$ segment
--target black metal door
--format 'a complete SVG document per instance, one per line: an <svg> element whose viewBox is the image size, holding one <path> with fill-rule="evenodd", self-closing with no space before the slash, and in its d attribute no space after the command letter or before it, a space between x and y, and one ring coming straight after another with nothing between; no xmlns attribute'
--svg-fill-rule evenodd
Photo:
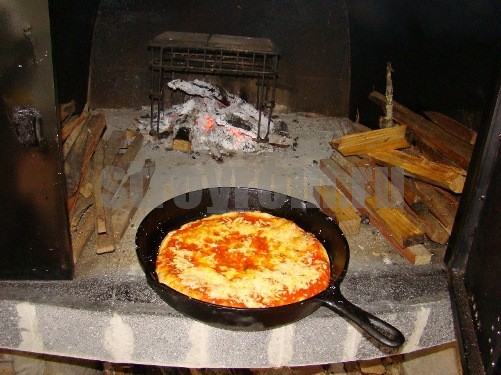
<svg viewBox="0 0 501 375"><path fill-rule="evenodd" d="M46 0L20 0L12 1L0 0L0 37L2 46L0 50L0 279L52 279L71 278L73 271L73 258L70 244L66 206L65 181L63 171L56 95L54 82L48 4Z"/></svg>
<svg viewBox="0 0 501 375"><path fill-rule="evenodd" d="M460 206L446 257L455 313L457 336L460 345L464 374L501 374L501 272L501 227L499 219L501 214L501 90L498 84L497 99L490 123L486 127L477 142L474 152Z"/></svg>

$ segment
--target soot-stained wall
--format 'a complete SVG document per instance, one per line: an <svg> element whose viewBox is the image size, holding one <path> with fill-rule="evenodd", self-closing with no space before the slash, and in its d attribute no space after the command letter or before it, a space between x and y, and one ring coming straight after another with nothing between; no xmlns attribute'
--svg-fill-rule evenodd
<svg viewBox="0 0 501 375"><path fill-rule="evenodd" d="M450 0L439 2L423 2L392 0L300 1L224 1L120 0L60 1L50 0L57 83L60 101L65 102L75 98L81 109L87 100L91 39L92 49L90 100L93 107L139 107L148 103L149 80L147 42L165 30L231 34L272 38L279 47L280 57L277 102L297 111L313 111L333 115L347 114L348 103L350 115L353 119L358 108L363 123L375 128L381 109L369 101L368 94L374 89L384 92L386 62L391 61L395 72L393 78L395 100L416 111L435 110L451 114L476 114L473 119L464 118L467 125L478 126L480 114L489 112L494 86L501 64L501 2L494 0ZM230 80L225 83L234 93L241 89ZM94 29L95 14L99 17Z"/></svg>
<svg viewBox="0 0 501 375"><path fill-rule="evenodd" d="M347 0L349 15L351 59L351 85L350 114L353 119L358 108L361 122L372 127L377 126L377 119L381 114L381 108L368 100L368 94L374 89L384 93L387 61L392 62L393 70L394 100L416 111L431 110L440 111L456 117L472 127L478 127L482 116L488 114L492 106L496 80L501 64L501 2L494 0L472 0L418 1L384 0L380 1L360 0Z"/></svg>
<svg viewBox="0 0 501 375"><path fill-rule="evenodd" d="M283 104L292 110L319 112L332 115L346 115L348 110L349 90L349 38L347 12L344 1L257 1L253 0L237 1L218 0L202 1L174 1L170 0L128 1L104 0L100 6L93 39L91 69L90 102L93 107L129 107L136 108L149 103L148 94L150 85L148 68L149 58L147 47L149 41L162 32L171 31L196 32L271 38L277 46L280 54L277 87L277 104ZM251 95L254 91L248 90Z"/></svg>

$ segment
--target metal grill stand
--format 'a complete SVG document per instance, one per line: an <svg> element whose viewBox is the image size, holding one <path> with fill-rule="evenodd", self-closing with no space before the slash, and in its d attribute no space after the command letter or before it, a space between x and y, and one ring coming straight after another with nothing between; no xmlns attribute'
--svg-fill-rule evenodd
<svg viewBox="0 0 501 375"><path fill-rule="evenodd" d="M176 73L191 74L199 74L222 75L249 78L254 78L258 79L256 108L259 112L257 142L267 142L270 129L271 116L275 103L275 95L278 61L277 49L271 39L211 34L175 32L166 32L157 36L148 47L151 54L150 66L151 74L151 89L150 93L151 107L151 129L159 136L160 114L163 110L164 96L164 79L174 79ZM261 119L263 111L268 117L266 137L261 138ZM154 114L156 114L156 127L154 121Z"/></svg>

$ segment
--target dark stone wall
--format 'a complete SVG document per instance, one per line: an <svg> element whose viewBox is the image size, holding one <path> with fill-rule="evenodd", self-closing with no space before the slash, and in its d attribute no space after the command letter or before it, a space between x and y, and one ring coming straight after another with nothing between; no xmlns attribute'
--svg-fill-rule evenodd
<svg viewBox="0 0 501 375"><path fill-rule="evenodd" d="M349 14L351 59L351 82L350 115L353 119L359 108L361 121L371 127L377 126L377 119L381 114L381 108L368 100L368 93L375 89L384 93L386 62L391 60L393 68L394 99L416 111L433 110L444 112L461 120L467 125L478 127L483 114L489 111L492 106L496 80L501 64L501 2L493 0L400 1L396 0L372 1L366 0L347 0Z"/></svg>
<svg viewBox="0 0 501 375"><path fill-rule="evenodd" d="M60 103L65 103L75 99L77 113L82 110L87 101L87 96L92 37L99 4L99 0L49 0L49 7L53 53L54 69L57 95Z"/></svg>
<svg viewBox="0 0 501 375"><path fill-rule="evenodd" d="M124 1L104 0L100 7L93 40L90 95L91 105L95 107L138 107L148 104L148 91L150 86L148 66L149 60L147 49L148 42L164 31L197 32L271 38L277 46L280 54L277 88L277 103L285 105L296 111L311 111L334 115L346 115L348 110L349 90L349 39L347 13L344 1L282 1L278 2L245 0L241 1L214 0L206 1L173 1L169 0L143 1ZM234 92L247 91L251 103L255 89L249 82L226 80L222 83Z"/></svg>
<svg viewBox="0 0 501 375"><path fill-rule="evenodd" d="M390 0L296 1L209 0L205 1L137 0L97 0L50 0L57 84L61 103L75 98L81 108L86 101L91 44L92 39L90 102L93 107L138 107L148 104L149 79L147 45L149 40L166 30L229 34L272 38L280 50L277 102L297 111L313 111L333 115L349 115L353 118L358 108L363 123L375 128L381 109L367 99L373 88L384 92L386 62L391 61L395 71L393 80L396 100L416 111L433 110L444 112L474 127L478 127L483 114L488 113L494 94L494 86L501 64L501 2L494 0L447 0L439 2L425 2ZM221 83L234 93L245 92L252 103L254 88L253 83L226 79Z"/></svg>

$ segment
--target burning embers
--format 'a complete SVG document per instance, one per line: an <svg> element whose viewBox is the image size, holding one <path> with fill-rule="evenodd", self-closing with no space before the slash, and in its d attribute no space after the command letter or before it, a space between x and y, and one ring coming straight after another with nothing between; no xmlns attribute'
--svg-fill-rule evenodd
<svg viewBox="0 0 501 375"><path fill-rule="evenodd" d="M200 80L189 81L173 80L168 83L168 87L174 90L180 90L192 97L183 104L174 105L160 114L159 131L156 135L156 129L152 129L148 119L142 119L140 129L143 133L149 131L157 136L154 142L159 143L170 149L180 128L187 128L190 132L191 151L213 151L215 147L219 152L232 151L254 152L265 150L272 150L270 146L257 142L258 132L259 112L251 105L239 97L229 93L222 88ZM284 145L288 145L291 140L287 137L274 134L275 125L271 120L268 135L268 117L261 112L260 139L270 136L270 141Z"/></svg>

